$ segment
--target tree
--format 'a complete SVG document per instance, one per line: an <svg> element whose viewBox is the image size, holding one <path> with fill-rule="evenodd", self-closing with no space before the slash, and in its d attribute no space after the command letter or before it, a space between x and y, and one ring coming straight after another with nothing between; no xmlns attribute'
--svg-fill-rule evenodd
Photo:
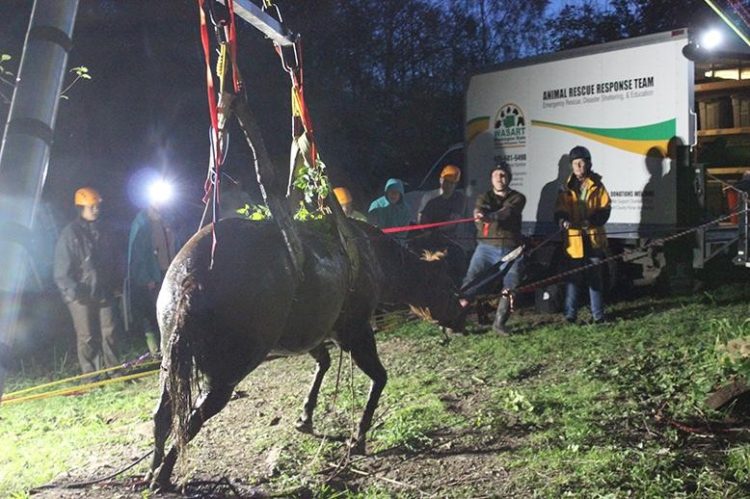
<svg viewBox="0 0 750 499"><path fill-rule="evenodd" d="M385 179L391 175L415 181L448 145L461 140L463 132L463 93L467 74L480 67L536 52L543 43L543 13L548 1L506 2L499 0L453 0L446 2L423 0L323 0L314 2L279 2L287 24L305 36L306 89L325 161L331 167L334 183L345 183L369 197L381 189Z"/></svg>
<svg viewBox="0 0 750 499"><path fill-rule="evenodd" d="M547 22L550 30L555 35L551 46L556 50L566 49L606 42L679 28L700 26L706 19L711 19L714 15L702 0L685 0L681 2L666 2L658 0L614 0L606 7L601 7L599 3L591 0L587 0L580 5L566 4L557 16Z"/></svg>

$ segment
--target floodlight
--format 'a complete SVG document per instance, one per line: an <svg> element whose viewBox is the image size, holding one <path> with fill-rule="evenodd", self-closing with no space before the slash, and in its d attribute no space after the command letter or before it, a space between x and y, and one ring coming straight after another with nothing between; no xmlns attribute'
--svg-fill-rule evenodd
<svg viewBox="0 0 750 499"><path fill-rule="evenodd" d="M172 184L163 179L159 179L152 182L148 187L148 195L149 203L153 205L163 205L169 203L173 197L174 191Z"/></svg>
<svg viewBox="0 0 750 499"><path fill-rule="evenodd" d="M701 46L707 50L713 50L719 46L722 42L722 35L720 31L716 29L712 29L705 32L702 36L700 42Z"/></svg>

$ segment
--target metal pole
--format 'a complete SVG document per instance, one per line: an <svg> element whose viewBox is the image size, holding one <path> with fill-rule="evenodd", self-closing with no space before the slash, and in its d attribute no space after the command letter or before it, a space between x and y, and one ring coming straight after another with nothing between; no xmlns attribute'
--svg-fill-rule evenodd
<svg viewBox="0 0 750 499"><path fill-rule="evenodd" d="M67 66L68 53L72 47L72 36L79 0L35 0L26 37L13 97L0 151L0 255L3 261L3 269L0 275L0 399L3 392L7 366L11 356L19 307L20 294L26 278L29 254L24 247L30 243L30 232L46 176L60 94Z"/></svg>
<svg viewBox="0 0 750 499"><path fill-rule="evenodd" d="M275 19L268 14L249 0L234 0L233 4L235 14L240 17L260 31L275 43L283 47L291 47L295 44L296 35L290 32ZM222 4L226 5L226 0L218 0Z"/></svg>

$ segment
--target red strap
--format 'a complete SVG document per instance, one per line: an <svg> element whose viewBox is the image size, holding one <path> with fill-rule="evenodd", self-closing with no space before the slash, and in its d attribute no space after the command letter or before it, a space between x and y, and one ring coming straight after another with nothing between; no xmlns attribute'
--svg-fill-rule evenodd
<svg viewBox="0 0 750 499"><path fill-rule="evenodd" d="M218 169L221 156L218 129L218 112L214 86L213 75L211 71L210 48L208 28L204 7L205 5L205 0L198 0L200 15L200 22L201 38L204 54L206 70L207 93L210 117L212 129L212 137L214 145L212 152L214 164L217 170L216 173L218 180ZM208 201L207 197L211 188L210 184L211 180L209 176L204 187L204 203Z"/></svg>
<svg viewBox="0 0 750 499"><path fill-rule="evenodd" d="M456 224L469 222L473 222L475 218L465 218L454 220L442 222L438 222L425 224L404 226L387 228L382 230L383 233L395 233L427 229L451 225Z"/></svg>
<svg viewBox="0 0 750 499"><path fill-rule="evenodd" d="M218 204L219 199L219 195L218 191L219 187L220 163L222 155L218 129L218 112L212 71L211 71L210 48L208 29L205 11L205 0L198 0L198 4L200 13L200 21L201 39L204 53L206 72L207 93L211 126L211 131L213 142L212 152L215 171L215 176L213 180L213 190L211 190L211 177L208 176L204 185L204 204L209 201L208 195L211 191L215 200ZM211 266L212 268L217 240L215 230L216 214L214 210L212 224L212 235Z"/></svg>

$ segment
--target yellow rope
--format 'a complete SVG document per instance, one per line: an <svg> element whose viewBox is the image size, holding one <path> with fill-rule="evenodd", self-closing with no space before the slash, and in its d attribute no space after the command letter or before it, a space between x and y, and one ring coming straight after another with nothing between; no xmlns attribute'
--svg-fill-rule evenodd
<svg viewBox="0 0 750 499"><path fill-rule="evenodd" d="M23 397L5 398L0 402L1 405L9 405L29 401L76 393L90 390L90 389L114 383L122 382L149 376L159 371L159 369L153 369L151 370L130 375L114 378L83 385L65 388L49 392L29 395Z"/></svg>
<svg viewBox="0 0 750 499"><path fill-rule="evenodd" d="M38 385L6 394L3 398L4 400L14 398L22 394L35 391L69 382L79 381L78 380L96 376L96 375L113 371L123 369L123 366L118 366L116 367L108 368L71 377L58 380L44 384ZM158 365L161 361L153 361L133 366L134 367L148 367Z"/></svg>

